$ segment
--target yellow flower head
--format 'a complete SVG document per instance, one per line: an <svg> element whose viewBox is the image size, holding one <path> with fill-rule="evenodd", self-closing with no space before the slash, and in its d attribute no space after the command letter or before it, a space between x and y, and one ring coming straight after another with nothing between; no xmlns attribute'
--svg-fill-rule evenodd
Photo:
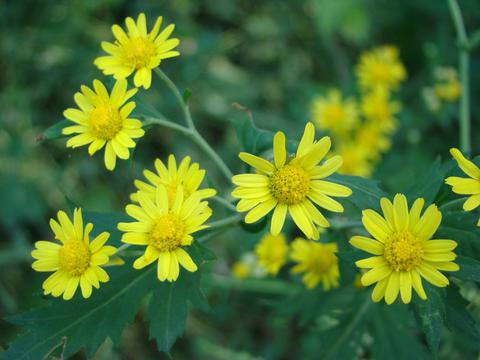
<svg viewBox="0 0 480 360"><path fill-rule="evenodd" d="M145 134L140 121L128 117L135 107L134 101L126 103L137 91L137 89L127 90L127 81L123 79L116 82L110 95L102 83L95 79L93 83L94 90L82 84L81 91L74 94L74 100L80 109L69 108L62 114L76 125L65 127L62 131L64 135L78 134L68 140L66 146L74 148L89 144L88 151L91 156L105 146L104 162L107 169L112 171L115 167L117 155L120 159L129 159L129 149L134 148L136 144L132 139L141 137Z"/></svg>
<svg viewBox="0 0 480 360"><path fill-rule="evenodd" d="M396 120L395 115L400 111L401 107L400 103L396 101L391 101L389 93L384 89L378 88L363 95L361 104L362 112L366 119L370 122L374 123L383 131L393 131L396 126Z"/></svg>
<svg viewBox="0 0 480 360"><path fill-rule="evenodd" d="M343 100L340 91L335 89L330 91L326 96L321 96L314 99L312 106L312 116L318 128L322 130L326 130L337 136L343 136L350 130L355 127L358 121L358 111L356 102L350 98Z"/></svg>
<svg viewBox="0 0 480 360"><path fill-rule="evenodd" d="M338 257L334 254L338 251L336 243L320 243L314 242L300 238L296 238L292 243L291 259L298 263L291 269L292 273L305 273L302 279L307 288L312 289L316 287L321 282L324 290L326 291L339 286L338 281L340 276L338 264Z"/></svg>
<svg viewBox="0 0 480 360"><path fill-rule="evenodd" d="M358 129L355 135L355 142L359 149L361 149L367 153L369 158L373 160L378 160L381 154L389 149L391 145L391 141L389 136L385 132L383 128L376 123L368 121L361 125Z"/></svg>
<svg viewBox="0 0 480 360"><path fill-rule="evenodd" d="M251 277L254 278L264 278L266 274L265 268L259 264L258 259L254 253L250 252L247 252L242 254L241 258L232 265L232 272L233 276L239 279L243 279Z"/></svg>
<svg viewBox="0 0 480 360"><path fill-rule="evenodd" d="M480 168L471 161L467 160L459 150L453 147L450 152L456 161L461 170L468 176L468 178L456 177L448 177L445 181L448 185L452 186L452 191L457 194L464 195L469 195L468 199L464 203L462 208L466 211L471 211L477 208L480 204Z"/></svg>
<svg viewBox="0 0 480 360"><path fill-rule="evenodd" d="M159 185L154 199L142 192L137 193L139 205L130 204L126 206L126 213L137 221L126 223L118 223L118 229L126 233L122 235L122 241L129 244L146 246L144 254L135 261L133 265L135 269L142 269L157 260L157 276L160 281L176 281L179 275L179 264L188 271L193 272L197 271L197 266L183 247L191 245L194 238L191 234L208 227L204 222L210 217L212 213L206 201L202 201L200 196L194 193L185 199L182 187L178 187L174 201L170 201L167 188L163 185Z"/></svg>
<svg viewBox="0 0 480 360"><path fill-rule="evenodd" d="M441 239L431 239L441 223L442 215L435 205L430 205L421 216L424 203L424 198L417 199L409 210L406 197L402 194L397 194L394 198L393 204L386 197L380 200L383 216L371 209L363 211L362 221L366 229L374 239L362 236L353 236L350 241L353 246L376 256L357 261L356 265L362 269L370 269L361 277L362 285L367 286L376 283L371 297L375 303L385 298L386 304L392 304L396 299L399 293L404 303L410 303L412 294L412 287L423 300L428 299L422 284L422 277L427 281L437 287L446 287L450 281L438 270L447 271L456 271L460 268L452 261L457 257L453 251L457 245L456 241Z"/></svg>
<svg viewBox="0 0 480 360"><path fill-rule="evenodd" d="M288 246L286 242L285 236L282 234L275 235L269 234L265 234L255 248L255 253L258 259L258 263L263 267L264 267L267 273L275 276L286 261L288 253Z"/></svg>
<svg viewBox="0 0 480 360"><path fill-rule="evenodd" d="M149 183L144 182L136 179L134 183L138 191L130 196L132 201L138 202L138 192L143 192L149 195L153 200L155 197L156 189L161 183L167 190L169 201L173 203L176 196L176 189L182 185L184 197L187 197L194 193L201 198L208 198L214 196L216 193L215 189L209 188L198 190L205 176L205 170L199 168L199 163L191 163L191 158L188 156L182 159L178 167L175 156L171 154L168 158L168 162L167 167L160 159L156 159L154 165L155 165L156 173L149 170L144 170L143 173Z"/></svg>
<svg viewBox="0 0 480 360"><path fill-rule="evenodd" d="M406 71L399 59L398 49L392 46L381 46L362 54L356 69L356 73L360 86L364 89L371 89L380 87L386 90L396 89L399 85L406 77Z"/></svg>
<svg viewBox="0 0 480 360"><path fill-rule="evenodd" d="M55 272L44 281L42 286L45 295L52 294L55 298L63 294L63 299L70 300L74 295L79 285L83 298L90 298L92 291L92 286L99 289L99 283L109 281L109 276L101 267L109 262L109 257L116 252L116 248L104 245L111 234L105 232L101 233L91 243L89 235L94 226L89 222L84 228L81 209L74 209L73 224L64 211L58 211L58 222L51 218L50 226L58 242L48 241L36 241L35 248L31 253L32 257L37 260L33 262L32 268L39 272Z"/></svg>
<svg viewBox="0 0 480 360"><path fill-rule="evenodd" d="M236 261L232 266L232 273L236 278L240 279L244 279L249 277L251 273L251 270L249 266L245 263L241 261Z"/></svg>
<svg viewBox="0 0 480 360"><path fill-rule="evenodd" d="M278 235L281 231L288 211L294 222L307 237L313 239L318 239L319 233L317 226L328 227L329 223L314 204L334 212L343 212L343 206L330 196L346 197L351 195L351 191L348 187L327 181L322 180L332 174L343 164L341 156L335 156L319 164L330 149L331 142L329 137L325 137L315 142L315 129L312 123L307 123L296 153L288 158L285 145L286 140L283 132L276 132L273 143L274 157L272 162L248 153L243 152L239 154L240 159L256 169L257 173L236 175L232 178L232 182L237 186L231 195L240 199L237 205L237 212L248 212L245 218L245 223L254 223L272 211L271 234Z"/></svg>
<svg viewBox="0 0 480 360"><path fill-rule="evenodd" d="M371 159L370 153L367 149L363 148L355 141L345 141L338 144L334 153L342 157L343 161L342 166L337 170L341 174L359 176L366 177L370 177L374 169Z"/></svg>
<svg viewBox="0 0 480 360"><path fill-rule="evenodd" d="M438 67L435 72L435 77L437 81L434 87L434 91L436 96L440 99L449 102L453 102L458 99L461 93L461 84L458 78L458 74L455 68L449 67Z"/></svg>
<svg viewBox="0 0 480 360"><path fill-rule="evenodd" d="M181 42L176 38L168 39L175 27L172 23L159 33L162 22L162 17L158 17L151 31L147 32L146 18L144 13L140 13L136 22L131 17L127 17L125 21L127 29L127 33L118 25L112 25L112 31L115 38L115 43L105 42L101 43L102 49L110 55L95 58L94 64L106 75L112 75L117 79L126 78L135 72L134 79L134 83L137 88L142 86L147 90L151 84L152 70L160 65L161 61L168 58L179 56L180 52L172 50Z"/></svg>

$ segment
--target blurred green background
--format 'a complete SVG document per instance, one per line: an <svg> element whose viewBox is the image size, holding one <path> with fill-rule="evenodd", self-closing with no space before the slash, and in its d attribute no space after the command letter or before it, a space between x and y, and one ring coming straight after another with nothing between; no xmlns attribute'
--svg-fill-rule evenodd
<svg viewBox="0 0 480 360"><path fill-rule="evenodd" d="M208 159L182 136L164 128L155 128L139 141L132 161L120 162L113 173L106 171L100 153L90 159L85 149L67 150L63 139L47 142L37 141L37 135L62 118L62 110L73 105L73 95L81 84L90 84L94 78L106 79L93 65L93 59L101 54L100 41L112 39L110 25L123 23L123 18L145 12L150 26L158 15L163 15L165 23L176 23L175 37L181 38L181 57L162 62L162 68L181 89L190 88L192 113L200 131L235 171L241 167L236 157L239 147L229 120L236 111L230 104L237 102L251 109L259 127L275 131L280 129L297 139L310 115L310 102L314 95L331 86L339 87L347 94L355 94L353 67L361 52L377 45L390 44L397 46L409 76L398 97L404 105L399 117L400 127L394 137L392 149L377 167L374 177L381 180L387 191L402 191L439 155L447 157L449 147L458 146L457 103L438 114L430 113L421 98L422 87L432 84L432 73L435 66L457 66L456 40L446 2L435 0L407 0L394 2L385 0L191 1L186 0L166 1L86 0L61 1L0 1L0 318L29 308L38 296L42 278L30 269L29 249L34 240L51 238L48 221L57 210L67 208L70 201L91 211L121 211L133 189L133 179L141 177L141 169L153 167L153 159L173 153L180 157L189 154L209 171L210 181L228 191ZM230 358L253 358L249 354L272 358L293 356L291 347L285 344L285 324L259 304L245 307L246 296L234 295L234 306L226 307L227 298L217 299L219 306L214 317L192 317L184 339L177 344L173 353L181 357ZM98 358L156 358L155 345L148 340L141 320L125 331L121 350L105 346ZM142 102L156 108L177 123L183 120L174 98L159 80L154 78L152 88L138 97ZM480 133L475 125L479 121L480 59L477 51L472 54L471 74L473 154L478 154ZM238 240L226 236L212 246L219 247L216 267L225 270L238 255ZM468 31L474 31L480 24L480 1L464 0L460 2ZM0 346L4 346L17 330L0 319Z"/></svg>

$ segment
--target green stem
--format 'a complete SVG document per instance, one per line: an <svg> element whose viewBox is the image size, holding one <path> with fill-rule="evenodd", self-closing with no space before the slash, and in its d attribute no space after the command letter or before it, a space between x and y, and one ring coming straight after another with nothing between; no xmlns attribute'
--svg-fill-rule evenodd
<svg viewBox="0 0 480 360"><path fill-rule="evenodd" d="M186 136L191 136L191 130L185 126L179 125L168 120L158 118L150 117L146 117L145 120L144 124L146 125L151 124L157 124L180 132Z"/></svg>
<svg viewBox="0 0 480 360"><path fill-rule="evenodd" d="M215 196L210 199L214 201L215 201L221 204L227 208L231 210L236 212L236 209L234 205L230 202L222 197L218 196Z"/></svg>
<svg viewBox="0 0 480 360"><path fill-rule="evenodd" d="M196 128L193 121L188 104L185 101L179 90L172 80L159 68L156 68L154 71L173 93L182 109L184 114L185 120L190 131L189 136L196 142L198 146L204 150L207 154L216 164L226 178L229 183L233 175L233 174L225 163L199 133Z"/></svg>
<svg viewBox="0 0 480 360"><path fill-rule="evenodd" d="M460 80L462 84L462 90L460 102L459 116L460 118L460 147L463 152L470 153L471 149L470 128L470 117L469 78L469 54L470 46L461 12L457 0L448 0L449 9L452 17L456 32L459 50L459 68Z"/></svg>
<svg viewBox="0 0 480 360"><path fill-rule="evenodd" d="M209 229L214 229L227 226L234 225L240 221L241 220L241 216L237 214L238 215L234 215L221 220L215 221L208 224L207 224L209 227Z"/></svg>

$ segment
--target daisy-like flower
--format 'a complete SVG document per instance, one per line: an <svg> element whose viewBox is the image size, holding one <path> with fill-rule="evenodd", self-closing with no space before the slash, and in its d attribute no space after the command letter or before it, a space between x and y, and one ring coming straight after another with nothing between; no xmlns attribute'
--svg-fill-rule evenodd
<svg viewBox="0 0 480 360"><path fill-rule="evenodd" d="M101 43L102 49L110 55L95 58L94 64L106 75L112 75L117 79L126 78L135 72L134 79L134 83L137 88L143 86L146 90L151 86L152 70L160 65L161 61L168 58L179 56L179 52L174 50L178 45L180 41L176 38L169 38L174 29L175 25L171 23L159 33L162 22L162 16L158 17L151 31L147 32L146 18L144 13L140 13L136 22L131 17L127 17L125 21L127 33L118 25L112 25L112 31L115 38L115 43L105 42Z"/></svg>
<svg viewBox="0 0 480 360"><path fill-rule="evenodd" d="M255 253L258 259L258 263L264 268L268 274L275 276L281 268L286 262L289 248L286 242L285 236L282 234L275 235L269 234L265 234L255 248Z"/></svg>
<svg viewBox="0 0 480 360"><path fill-rule="evenodd" d="M138 91L135 89L127 90L127 81L123 79L116 82L110 95L102 83L98 80L93 80L93 90L87 86L81 85L81 91L74 94L74 99L79 108L69 108L62 114L76 125L66 127L61 131L65 135L77 134L68 140L66 146L74 148L89 144L88 151L91 156L105 146L104 160L107 170L114 170L117 157L124 160L128 159L130 155L129 149L134 148L137 144L131 139L143 137L144 133L141 121L128 117L135 107L134 101L126 102Z"/></svg>
<svg viewBox="0 0 480 360"><path fill-rule="evenodd" d="M457 257L453 251L457 245L456 241L443 239L431 239L441 223L442 215L435 205L430 205L421 215L425 199L417 198L409 210L406 196L398 193L394 198L393 204L386 197L380 200L383 216L371 209L363 211L362 222L366 229L374 237L355 236L351 238L350 243L355 247L374 255L375 256L357 261L356 265L362 269L370 269L361 277L362 285L367 286L377 283L371 295L374 302L380 302L384 297L387 304L392 304L396 299L399 293L403 303L410 303L412 294L412 286L421 299L428 299L422 284L422 278L437 287L446 287L450 281L438 270L447 271L457 271L460 267L452 261Z"/></svg>
<svg viewBox="0 0 480 360"><path fill-rule="evenodd" d="M342 165L342 157L334 156L321 164L320 163L331 147L330 137L325 137L315 142L315 128L311 122L306 125L302 138L294 155L288 158L285 145L286 139L283 132L276 132L273 143L274 158L272 162L248 153L243 152L239 154L240 159L256 169L257 173L235 175L231 181L238 186L232 193L232 197L241 198L236 207L238 212L248 212L245 218L245 223L254 223L273 211L271 223L271 233L276 236L281 232L288 211L293 220L303 233L310 239L318 239L319 233L317 226L328 227L329 222L314 204L333 212L343 212L343 206L330 196L346 197L351 195L351 190L347 187L323 179L332 174Z"/></svg>
<svg viewBox="0 0 480 360"><path fill-rule="evenodd" d="M212 214L207 202L195 193L184 199L183 189L180 185L177 189L174 201L170 201L166 187L159 184L154 201L146 193L138 192L138 199L139 205L130 204L126 206L126 213L137 221L126 223L118 223L118 229L126 233L122 235L122 242L129 244L146 246L144 254L135 261L133 265L135 269L141 269L157 261L157 276L160 281L176 281L179 275L179 265L191 272L195 272L198 268L190 256L183 248L192 244L194 239L192 234L209 226L203 224Z"/></svg>
<svg viewBox="0 0 480 360"><path fill-rule="evenodd" d="M370 51L363 53L356 68L356 73L360 86L364 89L371 89L379 87L389 90L398 88L401 82L405 80L406 76L406 71L399 59L398 49L392 46L381 46Z"/></svg>
<svg viewBox="0 0 480 360"><path fill-rule="evenodd" d="M453 148L449 151L456 161L461 170L469 177L467 178L457 177L453 176L446 179L445 182L452 187L452 191L457 194L464 195L468 195L468 199L464 203L462 208L466 211L471 211L477 208L480 204L480 168L471 161L465 158L461 152L457 148Z"/></svg>
<svg viewBox="0 0 480 360"><path fill-rule="evenodd" d="M337 136L343 136L350 130L356 126L358 122L358 108L356 103L352 98L342 99L342 93L336 89L335 89L328 92L327 96L321 96L314 99L312 106L312 116L318 128L322 130L326 130Z"/></svg>
<svg viewBox="0 0 480 360"><path fill-rule="evenodd" d="M397 101L392 101L390 98L390 94L384 88L377 88L363 95L361 103L362 113L369 122L376 124L382 132L392 132L396 127L397 122L395 115L400 111L401 107L400 103Z"/></svg>
<svg viewBox="0 0 480 360"><path fill-rule="evenodd" d="M140 180L135 180L134 183L138 191L130 196L132 201L138 202L138 192L142 192L149 195L153 200L155 197L156 189L160 184L164 185L167 190L169 200L172 204L175 200L177 187L182 185L184 197L187 197L194 193L201 198L208 198L215 195L216 191L211 188L207 188L198 190L205 176L205 170L201 169L198 163L191 163L191 158L188 156L182 159L178 166L174 155L172 153L168 158L167 167L160 159L156 159L154 164L156 173L149 170L144 170L143 173L149 184Z"/></svg>
<svg viewBox="0 0 480 360"><path fill-rule="evenodd" d="M355 141L345 141L338 144L334 152L337 156L341 156L343 160L341 167L338 169L338 173L348 175L367 177L370 177L374 169L373 163L371 161L371 153L367 149L362 147Z"/></svg>
<svg viewBox="0 0 480 360"><path fill-rule="evenodd" d="M58 242L50 241L37 241L31 255L35 260L31 267L38 272L54 272L42 284L45 295L52 294L55 298L63 295L63 299L70 300L74 295L79 285L83 298L90 298L92 291L92 287L99 288L99 283L109 281L109 275L100 267L109 263L110 258L116 251L116 247L104 246L110 235L108 232L101 233L90 242L90 233L94 226L89 222L84 228L81 209L74 209L73 224L64 211L58 211L58 222L51 218L50 226Z"/></svg>
<svg viewBox="0 0 480 360"><path fill-rule="evenodd" d="M334 254L338 251L336 243L322 243L314 242L300 238L296 238L292 243L291 259L297 263L290 271L295 274L304 273L302 280L308 289L313 289L321 282L324 290L326 291L339 286L338 281L340 276L338 264L338 257Z"/></svg>

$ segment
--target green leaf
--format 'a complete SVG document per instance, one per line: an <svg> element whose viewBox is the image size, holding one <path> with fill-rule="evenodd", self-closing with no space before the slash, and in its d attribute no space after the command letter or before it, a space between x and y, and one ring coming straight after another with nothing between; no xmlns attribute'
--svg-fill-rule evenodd
<svg viewBox="0 0 480 360"><path fill-rule="evenodd" d="M429 300L423 300L415 296L413 299L414 308L418 323L425 335L428 346L435 358L437 357L443 326L445 319L445 306L443 289L439 289L424 282L424 286Z"/></svg>
<svg viewBox="0 0 480 360"><path fill-rule="evenodd" d="M190 90L190 89L186 88L182 95L182 96L184 103L187 104L192 94Z"/></svg>
<svg viewBox="0 0 480 360"><path fill-rule="evenodd" d="M348 263L354 265L356 261L363 259L369 256L370 255L365 254L365 252L358 250L354 250L337 252L336 254L339 259Z"/></svg>
<svg viewBox="0 0 480 360"><path fill-rule="evenodd" d="M344 200L354 204L359 210L368 209L378 209L380 205L380 199L383 197L387 197L387 194L378 187L379 182L374 180L366 179L361 177L345 175L334 174L327 179L348 187L352 190L352 195Z"/></svg>
<svg viewBox="0 0 480 360"><path fill-rule="evenodd" d="M461 336L463 341L468 341L471 347L475 349L480 349L480 331L474 319L467 309L469 304L460 294L460 290L457 285L451 284L447 287L446 308L446 326L455 334Z"/></svg>
<svg viewBox="0 0 480 360"><path fill-rule="evenodd" d="M117 342L124 327L133 321L139 303L147 293L156 287L158 283L153 266L142 272L133 270L130 264L119 268L109 270L111 280L93 293L89 299L83 299L78 292L72 301L55 300L49 301L49 305L8 319L14 324L24 326L25 332L14 341L3 355L7 359L24 360L41 358L60 343L65 336L66 340L64 356L68 358L84 347L88 358L92 357L100 345L109 337L113 342Z"/></svg>
<svg viewBox="0 0 480 360"><path fill-rule="evenodd" d="M268 223L268 216L266 216L254 223L246 223L243 221L239 222L242 229L249 233L258 233L264 230Z"/></svg>
<svg viewBox="0 0 480 360"><path fill-rule="evenodd" d="M188 306L187 302L191 302L194 307L206 307L203 295L198 293L199 291L200 272L188 273L185 270L176 282L168 283L160 283L153 292L149 305L147 316L150 322L150 338L154 338L160 351L168 352L175 341L183 332L188 312Z"/></svg>
<svg viewBox="0 0 480 360"><path fill-rule="evenodd" d="M444 182L445 175L447 171L447 167L451 167L453 162L447 162L444 167L438 157L435 161L427 171L423 172L421 176L417 179L413 185L406 193L407 198L413 203L414 200L418 198L424 198L426 203L429 204L433 202Z"/></svg>
<svg viewBox="0 0 480 360"><path fill-rule="evenodd" d="M38 142L39 141L57 139L57 138L66 137L62 133L63 128L74 124L71 121L64 119L57 122L53 125L48 128L41 134L37 137Z"/></svg>
<svg viewBox="0 0 480 360"><path fill-rule="evenodd" d="M455 258L455 263L459 264L460 270L451 273L453 277L465 280L470 281L480 282L480 262L472 258L459 255Z"/></svg>
<svg viewBox="0 0 480 360"><path fill-rule="evenodd" d="M254 154L259 154L271 148L273 144L273 138L274 134L272 132L260 129L256 127L249 113L249 117L245 116L241 118L231 120L235 129L239 143L240 143L242 151L245 151Z"/></svg>
<svg viewBox="0 0 480 360"><path fill-rule="evenodd" d="M93 237L105 231L110 233L110 237L107 244L118 247L123 244L120 241L122 234L117 228L118 222L127 222L132 220L128 215L121 213L117 213L113 212L109 213L105 213L89 211L83 211L84 223L91 222L94 226L92 233Z"/></svg>

